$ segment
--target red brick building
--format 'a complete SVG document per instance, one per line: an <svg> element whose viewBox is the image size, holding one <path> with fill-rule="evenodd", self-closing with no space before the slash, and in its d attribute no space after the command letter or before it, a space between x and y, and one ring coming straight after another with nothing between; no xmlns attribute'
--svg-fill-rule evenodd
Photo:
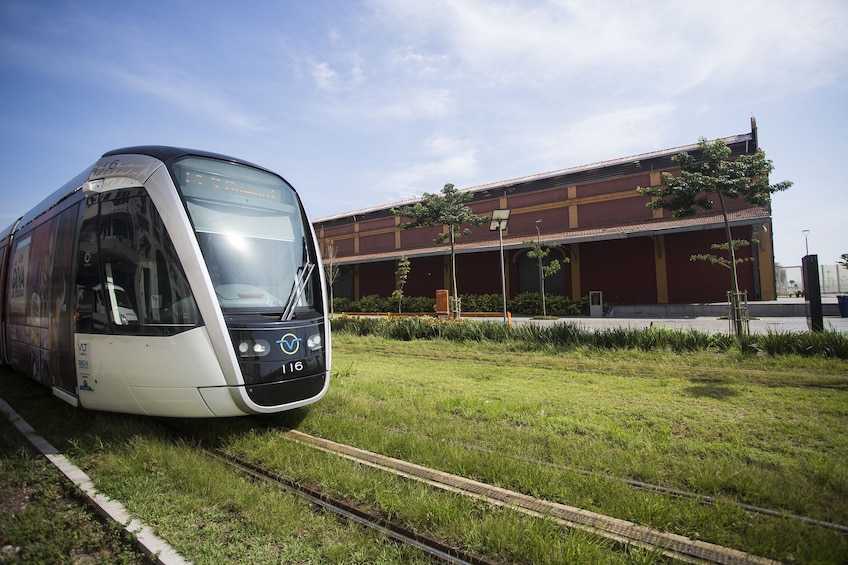
<svg viewBox="0 0 848 565"><path fill-rule="evenodd" d="M702 261L690 261L691 254L711 252L710 245L726 241L720 210L701 212L690 218L674 219L668 211L654 211L645 206L651 198L636 193L637 186L659 186L661 172L676 172L671 157L685 150L697 158L699 149L696 144L465 189L474 196L468 205L477 215L489 217L496 208L512 211L503 237L507 298L512 298L518 293L539 291L538 262L525 256L529 247L522 242L540 237L543 243L560 243L550 257L570 258L561 271L545 279L546 294L578 298L600 290L606 304L725 302L730 283L728 269ZM355 299L371 294L389 296L395 286L396 260L403 254L411 260L411 271L403 293L408 296L435 296L436 289L449 289L449 246L432 243L440 228L400 229L403 219L393 215L392 209L417 202L413 200L317 219L313 222L323 249L332 240L341 274L334 287L335 295ZM737 254L753 260L738 265L739 290L747 290L749 300L772 300L776 297L770 209L750 206L741 201L729 203L733 239L758 240ZM485 223L457 242L457 275L460 294L501 293L501 283L498 234ZM724 138L735 156L757 151L757 132L753 119L751 132Z"/></svg>

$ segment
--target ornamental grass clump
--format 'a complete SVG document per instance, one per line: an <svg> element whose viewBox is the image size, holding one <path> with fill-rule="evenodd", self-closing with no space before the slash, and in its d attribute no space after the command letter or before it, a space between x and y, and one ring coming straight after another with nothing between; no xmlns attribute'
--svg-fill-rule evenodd
<svg viewBox="0 0 848 565"><path fill-rule="evenodd" d="M386 321L383 326L385 337L392 339L403 341L410 341L418 339L434 339L437 335L437 325L433 318L408 317L406 318L397 318Z"/></svg>
<svg viewBox="0 0 848 565"><path fill-rule="evenodd" d="M787 332L771 331L759 337L758 348L769 355L790 354L795 354L807 357L819 357L848 359L848 335L832 330L820 332Z"/></svg>
<svg viewBox="0 0 848 565"><path fill-rule="evenodd" d="M670 351L676 353L700 351L728 352L735 350L747 355L763 354L848 359L848 335L836 331L814 332L770 332L763 334L733 336L722 333L707 333L692 329L682 330L651 326L647 328L619 327L591 330L573 322L566 322L547 325L531 324L508 325L498 322L463 319L444 320L431 317L373 318L341 315L332 320L332 330L339 333L362 336L374 336L403 341L440 339L453 342L481 342L508 343L513 347L530 351L549 350L570 350L581 347L600 350Z"/></svg>

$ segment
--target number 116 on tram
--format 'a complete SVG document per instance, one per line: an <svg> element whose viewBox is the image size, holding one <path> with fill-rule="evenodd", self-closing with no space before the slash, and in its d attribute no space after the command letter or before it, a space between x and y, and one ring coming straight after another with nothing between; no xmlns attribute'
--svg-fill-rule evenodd
<svg viewBox="0 0 848 565"><path fill-rule="evenodd" d="M55 395L76 406L97 410L170 417L219 417L271 413L302 407L321 398L328 389L331 352L324 277L316 236L295 190L279 175L245 161L205 152L156 145L111 151L0 234L0 361L50 387Z"/></svg>

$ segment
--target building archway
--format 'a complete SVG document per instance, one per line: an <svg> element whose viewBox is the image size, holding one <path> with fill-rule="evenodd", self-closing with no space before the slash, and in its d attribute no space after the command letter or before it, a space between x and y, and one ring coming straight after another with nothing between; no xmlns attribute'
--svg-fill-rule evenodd
<svg viewBox="0 0 848 565"><path fill-rule="evenodd" d="M354 291L354 278L353 267L345 265L339 267L339 273L337 278L333 285L333 298L345 298L351 300L355 300Z"/></svg>
<svg viewBox="0 0 848 565"><path fill-rule="evenodd" d="M540 282L539 263L538 259L528 257L528 250L520 253L515 257L516 279L516 294L531 292L531 293L540 293ZM565 255L561 248L553 248L548 256L543 260L543 264L547 265L554 259L558 259L562 266L561 270L545 278L545 294L553 296L566 296L566 286L565 281L568 265L565 261Z"/></svg>

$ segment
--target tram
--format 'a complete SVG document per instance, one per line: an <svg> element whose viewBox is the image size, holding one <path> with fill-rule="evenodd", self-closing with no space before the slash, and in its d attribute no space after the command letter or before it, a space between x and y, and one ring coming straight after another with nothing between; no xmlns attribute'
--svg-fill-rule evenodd
<svg viewBox="0 0 848 565"><path fill-rule="evenodd" d="M248 162L212 153L165 146L142 146L111 151L0 233L0 361L52 389L54 395L74 405L88 409L166 417L199 418L272 413L297 408L319 400L328 390L331 353L324 274L316 238L296 190L279 175Z"/></svg>

